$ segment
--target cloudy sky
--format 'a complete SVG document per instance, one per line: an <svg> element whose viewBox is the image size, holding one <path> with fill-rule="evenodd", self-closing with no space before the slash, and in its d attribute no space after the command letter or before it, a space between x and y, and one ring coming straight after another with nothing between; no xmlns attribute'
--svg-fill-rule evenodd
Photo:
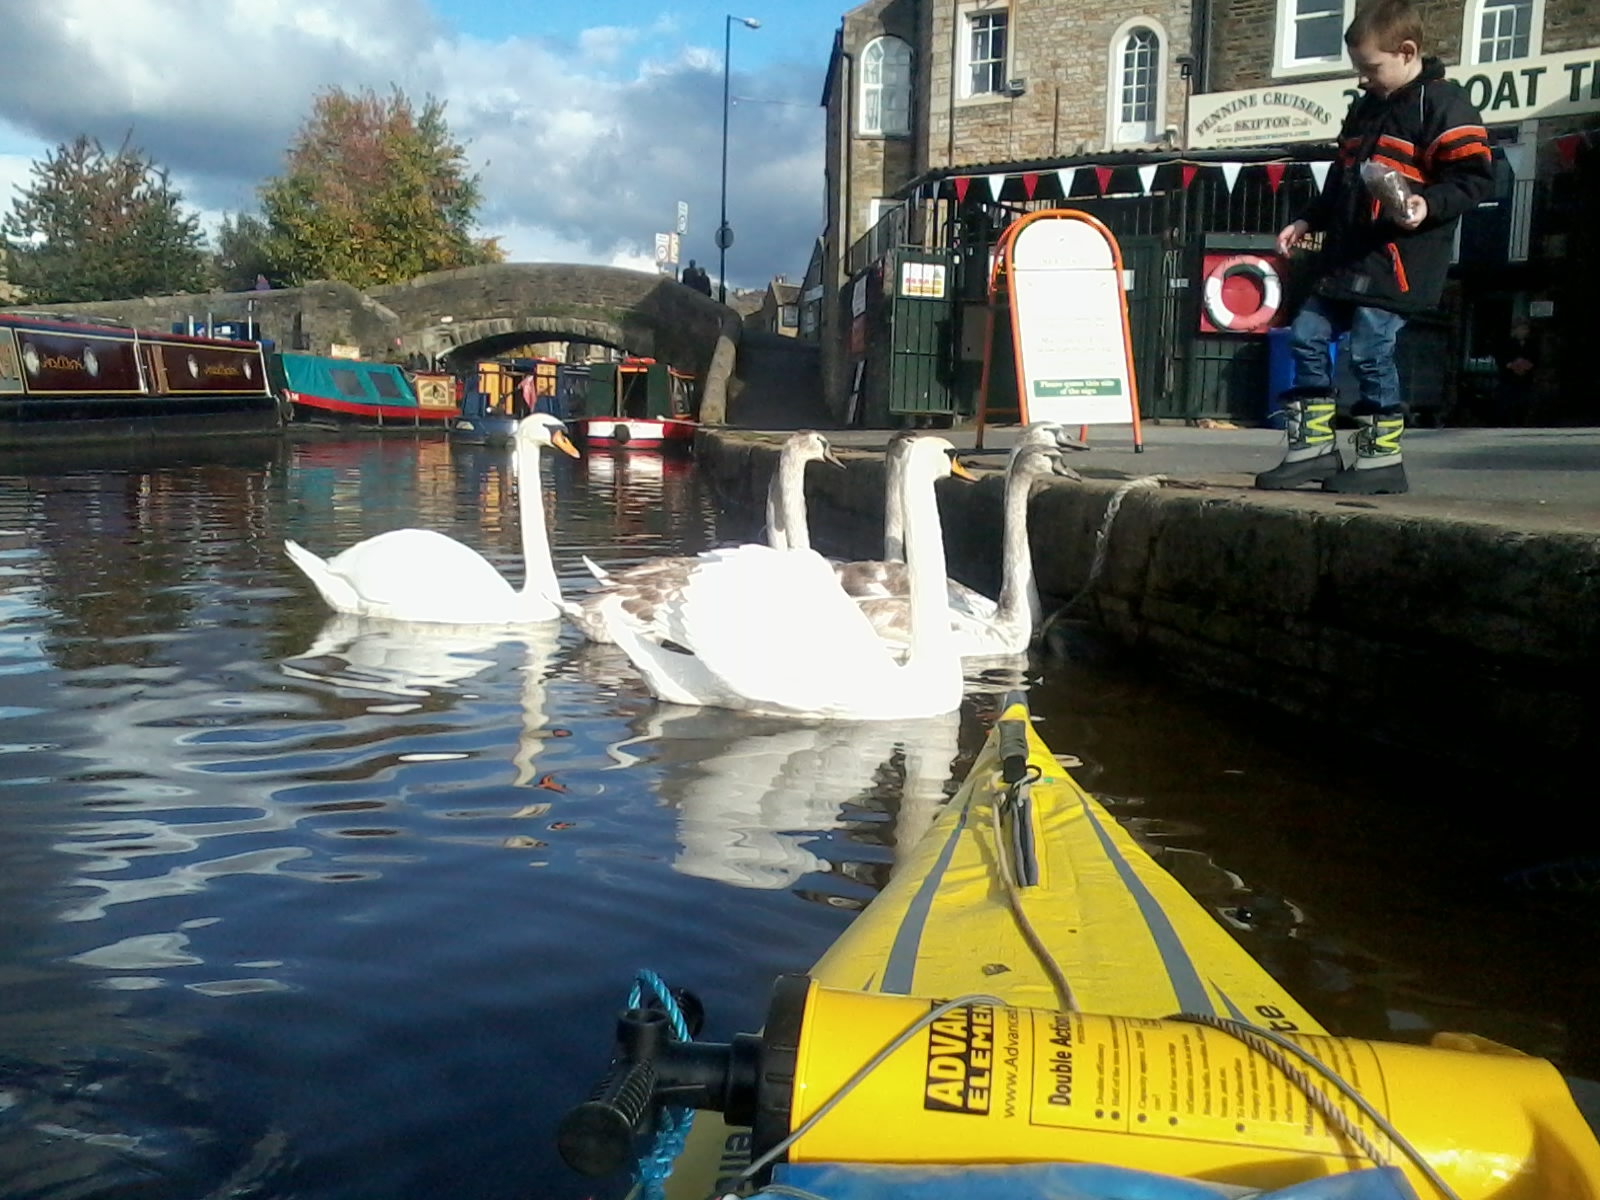
<svg viewBox="0 0 1600 1200"><path fill-rule="evenodd" d="M655 231L670 229L678 199L692 206L684 256L713 264L719 191L724 0L123 0L0 0L7 66L0 73L0 212L7 212L30 163L55 144L86 132L113 146L127 135L172 171L188 200L212 224L225 212L255 211L257 184L280 169L287 144L322 87L399 86L419 100L428 92L448 101L447 116L483 179L483 232L500 236L512 260L648 265ZM849 0L736 0L735 14L759 19L761 29L733 28L729 220L738 238L729 258L730 284L760 286L780 271L798 280L820 228L823 183L821 87L834 28Z"/></svg>

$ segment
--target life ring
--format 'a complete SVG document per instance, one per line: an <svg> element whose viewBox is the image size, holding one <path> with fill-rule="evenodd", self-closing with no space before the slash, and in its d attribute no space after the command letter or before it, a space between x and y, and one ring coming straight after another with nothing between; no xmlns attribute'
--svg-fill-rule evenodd
<svg viewBox="0 0 1600 1200"><path fill-rule="evenodd" d="M1240 255L1225 259L1215 265L1204 280L1203 303L1207 317L1216 328L1232 332L1254 332L1269 326L1282 303L1282 284L1276 268L1272 262L1262 257L1251 255ZM1262 304L1252 312L1243 314L1232 312L1223 301L1224 281L1235 275L1247 275L1256 281L1262 292Z"/></svg>

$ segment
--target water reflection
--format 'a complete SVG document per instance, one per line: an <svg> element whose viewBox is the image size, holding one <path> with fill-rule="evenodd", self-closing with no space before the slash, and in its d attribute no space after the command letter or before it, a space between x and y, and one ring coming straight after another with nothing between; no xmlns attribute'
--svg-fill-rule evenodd
<svg viewBox="0 0 1600 1200"><path fill-rule="evenodd" d="M834 870L832 861L812 848L820 836L850 822L878 828L874 839L901 852L915 845L953 787L951 767L959 746L960 713L892 726L881 722L827 723L803 726L709 710L684 710L665 707L646 720L646 733L632 741L655 740L665 769L658 792L676 808L679 851L672 864L677 872L746 888L791 889L804 875Z"/></svg>

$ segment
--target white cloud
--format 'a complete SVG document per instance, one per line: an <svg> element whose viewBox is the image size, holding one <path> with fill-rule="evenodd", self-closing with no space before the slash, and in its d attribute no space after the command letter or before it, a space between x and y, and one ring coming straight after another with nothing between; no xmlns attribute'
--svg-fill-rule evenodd
<svg viewBox="0 0 1600 1200"><path fill-rule="evenodd" d="M636 264L652 269L653 233L669 229L678 199L693 210L683 256L714 261L721 123L721 61L712 51L679 43L669 24L642 31L609 26L586 30L574 48L525 38L490 43L442 31L423 0L124 0L111 7L98 0L0 0L0 24L7 28L8 70L0 76L0 208L9 209L9 183L26 177L27 158L85 131L115 145L126 135L167 166L212 227L216 212L252 206L255 186L280 168L284 150L318 90L328 86L402 87L418 100L428 92L448 101L448 118L482 176L484 233L499 235L514 258ZM758 285L773 273L802 271L820 224L821 110L770 105L739 105L731 117L729 211L739 237L729 263L732 280ZM817 94L822 64L768 69L759 81L735 77L735 91L807 99ZM6 126L37 141L20 160ZM651 59L629 67L629 59L647 46Z"/></svg>

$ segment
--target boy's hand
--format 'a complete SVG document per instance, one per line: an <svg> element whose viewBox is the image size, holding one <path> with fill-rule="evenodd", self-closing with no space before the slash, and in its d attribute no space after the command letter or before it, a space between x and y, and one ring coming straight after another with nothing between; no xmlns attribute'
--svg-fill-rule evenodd
<svg viewBox="0 0 1600 1200"><path fill-rule="evenodd" d="M1426 200L1423 196L1412 194L1407 201L1407 215L1397 223L1404 229L1413 230L1419 227L1428 215L1428 205Z"/></svg>
<svg viewBox="0 0 1600 1200"><path fill-rule="evenodd" d="M1281 230L1277 237L1277 248L1280 255L1287 256L1292 248L1304 237L1309 230L1309 224L1304 220L1297 220L1290 225Z"/></svg>

